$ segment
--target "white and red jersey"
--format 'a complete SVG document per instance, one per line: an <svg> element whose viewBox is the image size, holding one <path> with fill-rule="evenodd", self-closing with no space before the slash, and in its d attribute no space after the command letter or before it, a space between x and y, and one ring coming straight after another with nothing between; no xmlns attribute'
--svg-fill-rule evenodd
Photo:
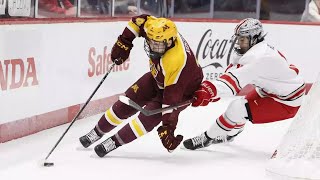
<svg viewBox="0 0 320 180"><path fill-rule="evenodd" d="M263 41L255 45L251 48L242 56L233 59L233 62L229 65L224 74L217 79L217 81L212 82L216 87L218 92L217 96L221 97L235 95L244 87L249 84L255 85L257 93L262 97L266 96L271 97L277 101L284 104L295 107L301 105L303 95L305 94L305 83L302 77L298 74L298 70L294 65L290 65L281 53L273 47Z"/></svg>

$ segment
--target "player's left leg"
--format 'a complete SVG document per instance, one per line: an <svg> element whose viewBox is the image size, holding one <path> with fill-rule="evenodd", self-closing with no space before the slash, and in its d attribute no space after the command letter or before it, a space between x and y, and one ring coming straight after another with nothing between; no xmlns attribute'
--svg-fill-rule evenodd
<svg viewBox="0 0 320 180"><path fill-rule="evenodd" d="M116 133L112 136L108 138L104 141L96 146L94 149L98 156L102 157L109 153L110 152L121 146L129 143L153 130L153 128L157 126L161 121L162 114L157 114L150 116L146 116L141 113L137 117L133 119ZM153 101L147 104L145 108L149 110L151 110L161 108L161 102Z"/></svg>

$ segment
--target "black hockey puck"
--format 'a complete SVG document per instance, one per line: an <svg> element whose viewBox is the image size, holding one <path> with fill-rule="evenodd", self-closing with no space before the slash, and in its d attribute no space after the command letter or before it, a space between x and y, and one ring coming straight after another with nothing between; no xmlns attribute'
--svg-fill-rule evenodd
<svg viewBox="0 0 320 180"><path fill-rule="evenodd" d="M44 162L44 166L47 167L55 166L54 165L54 163L50 162Z"/></svg>

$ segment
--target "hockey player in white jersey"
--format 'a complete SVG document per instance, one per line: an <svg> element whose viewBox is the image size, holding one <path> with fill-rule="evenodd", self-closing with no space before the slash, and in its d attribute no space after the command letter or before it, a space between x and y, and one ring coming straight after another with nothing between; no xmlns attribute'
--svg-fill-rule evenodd
<svg viewBox="0 0 320 180"><path fill-rule="evenodd" d="M234 50L237 55L228 67L223 75L213 82L203 81L200 87L195 93L197 99L191 106L206 106L210 102L214 102L226 96L234 96L246 85L251 84L255 86L255 89L248 93L245 97L237 99L231 102L226 110L215 122L209 129L200 135L184 141L183 144L185 148L193 150L214 144L232 141L234 137L241 133L245 125L248 120L255 124L273 122L291 118L295 115L299 108L306 90L303 78L298 74L298 70L294 65L290 65L284 55L273 47L266 43L264 39L265 35L261 22L258 19L248 18L243 20L236 26L233 40L236 41Z"/></svg>

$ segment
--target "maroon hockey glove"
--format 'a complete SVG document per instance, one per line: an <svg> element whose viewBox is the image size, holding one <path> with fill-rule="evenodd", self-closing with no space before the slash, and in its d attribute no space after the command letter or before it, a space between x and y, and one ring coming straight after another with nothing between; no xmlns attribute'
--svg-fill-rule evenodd
<svg viewBox="0 0 320 180"><path fill-rule="evenodd" d="M217 97L217 90L216 88L211 82L207 81L203 81L200 86L198 90L196 90L194 94L195 100L192 104L192 106L196 107L199 106L205 106L209 104L209 102L215 102L221 99L219 98L221 97Z"/></svg>
<svg viewBox="0 0 320 180"><path fill-rule="evenodd" d="M174 136L174 128L169 126L166 126L162 125L157 129L158 133L159 136L161 140L163 145L168 151L168 152L172 152L173 150L177 148L177 147L181 142L183 140L183 136L181 135Z"/></svg>
<svg viewBox="0 0 320 180"><path fill-rule="evenodd" d="M117 41L114 45L111 51L111 59L116 65L120 65L121 64L128 59L130 52L133 46L132 42L129 41L122 37L122 35L120 35L117 40Z"/></svg>

